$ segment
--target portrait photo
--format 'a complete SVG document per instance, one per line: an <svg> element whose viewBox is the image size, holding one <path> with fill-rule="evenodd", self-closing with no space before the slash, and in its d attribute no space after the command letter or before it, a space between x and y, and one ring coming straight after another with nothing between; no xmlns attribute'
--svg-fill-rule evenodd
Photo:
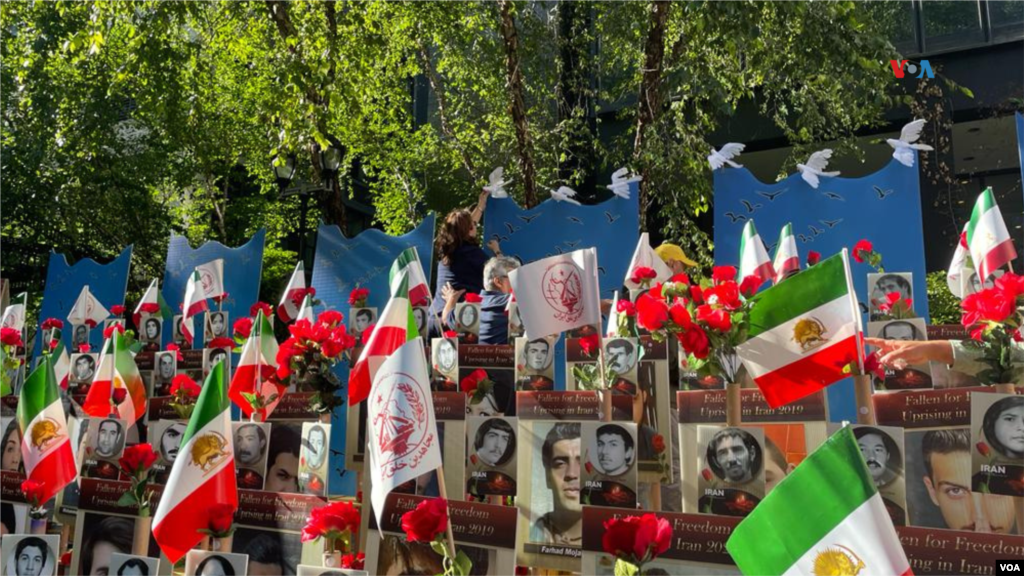
<svg viewBox="0 0 1024 576"><path fill-rule="evenodd" d="M529 453L521 455L520 462L528 458L536 474L525 474L520 470L519 478L530 478L532 493L527 500L530 514L528 543L549 544L572 546L580 546L582 542L582 504L580 499L582 463L581 422L531 422Z"/></svg>
<svg viewBox="0 0 1024 576"><path fill-rule="evenodd" d="M382 575L395 574L444 574L443 557L431 549L428 542L407 542L405 536L387 533L382 537L371 538L370 546L376 546L376 566L366 566L369 573ZM456 550L464 552L473 564L470 571L471 576L487 576L503 574L498 568L495 560L497 552L489 549L463 545L456 543ZM368 552L367 560L372 556Z"/></svg>
<svg viewBox="0 0 1024 576"><path fill-rule="evenodd" d="M221 311L210 311L205 314L204 329L204 340L207 344L217 338L228 338L231 336L229 332L230 326L228 313Z"/></svg>
<svg viewBox="0 0 1024 576"><path fill-rule="evenodd" d="M1 555L5 574L12 576L55 576L57 572L58 555L60 535L40 535L18 534L16 535L7 535L2 538Z"/></svg>
<svg viewBox="0 0 1024 576"><path fill-rule="evenodd" d="M178 314L172 317L173 332L172 333L173 342L185 348L186 340L182 327L182 323L184 319L183 315Z"/></svg>
<svg viewBox="0 0 1024 576"><path fill-rule="evenodd" d="M71 370L69 374L69 382L79 384L91 384L94 378L98 360L98 355L94 353L76 353L70 355Z"/></svg>
<svg viewBox="0 0 1024 576"><path fill-rule="evenodd" d="M254 490L263 490L270 436L271 424L263 422L232 422L234 448L235 452L234 456L237 484L239 488Z"/></svg>
<svg viewBox="0 0 1024 576"><path fill-rule="evenodd" d="M901 299L913 299L912 273L868 273L868 280L870 307L869 320L874 321L885 319L885 315L879 308L879 304L887 302L887 296L892 293L898 293Z"/></svg>
<svg viewBox="0 0 1024 576"><path fill-rule="evenodd" d="M751 427L725 427L709 425L697 426L698 443L702 453L702 465L698 480L698 507L700 512L745 517L764 496L766 491L764 471L764 433L762 429Z"/></svg>
<svg viewBox="0 0 1024 576"><path fill-rule="evenodd" d="M516 338L521 337L525 335L525 329L523 325L521 316L517 302L511 301L508 305L508 342L514 342Z"/></svg>
<svg viewBox="0 0 1024 576"><path fill-rule="evenodd" d="M430 316L430 308L425 306L413 307L413 316L419 334L425 337L428 333L428 319Z"/></svg>
<svg viewBox="0 0 1024 576"><path fill-rule="evenodd" d="M0 455L0 470L12 472L16 472L22 469L21 436L20 428L17 419L12 416L0 418L0 426L3 430L2 445L2 455Z"/></svg>
<svg viewBox="0 0 1024 576"><path fill-rule="evenodd" d="M979 292L984 289L990 289L995 285L995 281L1002 276L1005 272L1004 270L995 270L983 283L974 268L970 267L965 267L962 271L960 276L961 286L961 293L964 298L972 294Z"/></svg>
<svg viewBox="0 0 1024 576"><path fill-rule="evenodd" d="M583 458L581 504L586 505L595 505L636 509L637 501L637 486L638 478L636 462L638 456L635 424L614 422L582 422L581 426L582 442L584 451Z"/></svg>
<svg viewBox="0 0 1024 576"><path fill-rule="evenodd" d="M515 377L517 390L532 391L545 391L554 389L554 367L555 345L557 341L557 336L544 338L530 339L523 337L516 338L515 343L516 365Z"/></svg>
<svg viewBox="0 0 1024 576"><path fill-rule="evenodd" d="M1017 533L1014 500L1011 496L972 492L972 454L971 433L969 428L905 430L908 510L910 525L923 527L1005 534Z"/></svg>
<svg viewBox="0 0 1024 576"><path fill-rule="evenodd" d="M185 576L248 576L248 557L244 554L205 551L199 550L191 550L186 554L185 567Z"/></svg>
<svg viewBox="0 0 1024 576"><path fill-rule="evenodd" d="M223 361L225 364L224 368L227 381L230 382L231 374L231 350L228 348L203 348L203 373L204 379L212 370L214 366Z"/></svg>
<svg viewBox="0 0 1024 576"><path fill-rule="evenodd" d="M971 404L972 460L973 491L1018 497L1024 496L1024 411L1024 396L981 392L971 392L970 397Z"/></svg>
<svg viewBox="0 0 1024 576"><path fill-rule="evenodd" d="M119 479L119 470L118 461L124 450L128 425L126 421L110 418L90 418L86 441L86 454L84 459L82 473L83 477L113 480Z"/></svg>
<svg viewBox="0 0 1024 576"><path fill-rule="evenodd" d="M438 391L458 391L459 374L458 351L458 338L432 338L431 343L432 389Z"/></svg>
<svg viewBox="0 0 1024 576"><path fill-rule="evenodd" d="M71 324L71 333L72 337L71 342L71 352L77 352L80 350L82 345L89 344L90 334L91 328L86 324Z"/></svg>
<svg viewBox="0 0 1024 576"><path fill-rule="evenodd" d="M115 554L131 554L134 536L136 518L79 511L75 526L75 537L71 569L70 573L86 576L101 576L115 574L111 570Z"/></svg>
<svg viewBox="0 0 1024 576"><path fill-rule="evenodd" d="M28 532L28 505L9 502L0 502L0 536L4 536Z"/></svg>
<svg viewBox="0 0 1024 576"><path fill-rule="evenodd" d="M160 559L129 554L117 553L113 553L111 557L110 567L108 572L108 576L157 576Z"/></svg>
<svg viewBox="0 0 1024 576"><path fill-rule="evenodd" d="M642 353L636 338L611 338L604 341L605 369L615 373L615 380L611 386L614 394L626 394L632 396L637 393L638 369L638 362Z"/></svg>
<svg viewBox="0 0 1024 576"><path fill-rule="evenodd" d="M302 425L298 423L288 423L278 422L271 425L270 441L267 453L267 472L265 477L264 490L270 492L293 493L299 493L298 476L299 472L300 452L302 441Z"/></svg>
<svg viewBox="0 0 1024 576"><path fill-rule="evenodd" d="M456 304L454 313L455 315L457 330L460 334L468 334L479 335L480 306L479 303L463 303Z"/></svg>
<svg viewBox="0 0 1024 576"><path fill-rule="evenodd" d="M874 378L876 391L884 391L920 389L932 388L931 366L927 363L911 365L901 368L886 367L884 382ZM879 322L869 322L867 328L867 335L884 339L909 341L914 340L927 340L927 333L924 318L910 318L912 319L894 320Z"/></svg>
<svg viewBox="0 0 1024 576"><path fill-rule="evenodd" d="M302 451L300 459L299 476L299 488L301 493L316 495L324 495L326 490L329 454L330 431L331 425L317 422L304 422L302 426Z"/></svg>
<svg viewBox="0 0 1024 576"><path fill-rule="evenodd" d="M157 420L150 423L150 433L151 443L158 457L153 466L153 473L154 482L158 484L165 484L171 468L179 453L182 439L187 428L187 422L172 420Z"/></svg>
<svg viewBox="0 0 1024 576"><path fill-rule="evenodd" d="M904 469L904 444L903 429L898 427L890 427L859 425L852 425L853 432L872 479L895 525L906 525L906 487Z"/></svg>
<svg viewBox="0 0 1024 576"><path fill-rule="evenodd" d="M377 316L377 308L351 308L349 312L349 330L352 335L357 336L362 334L368 327L376 322Z"/></svg>
<svg viewBox="0 0 1024 576"><path fill-rule="evenodd" d="M503 496L516 494L516 468L517 420L512 417L479 417L469 416L466 420L467 473L466 478L467 493L477 496Z"/></svg>
<svg viewBox="0 0 1024 576"><path fill-rule="evenodd" d="M150 343L161 344L163 320L160 316L148 316L141 319L142 326L139 327L139 341L146 343Z"/></svg>
<svg viewBox="0 0 1024 576"><path fill-rule="evenodd" d="M170 395L170 389L174 379L177 374L177 351L163 351L154 353L154 367L151 378L152 386L152 396L166 396Z"/></svg>
<svg viewBox="0 0 1024 576"><path fill-rule="evenodd" d="M301 559L302 545L299 534L267 529L262 529L240 526L236 529L232 542L232 553L244 555L248 558L246 569L249 576L289 575L294 574Z"/></svg>

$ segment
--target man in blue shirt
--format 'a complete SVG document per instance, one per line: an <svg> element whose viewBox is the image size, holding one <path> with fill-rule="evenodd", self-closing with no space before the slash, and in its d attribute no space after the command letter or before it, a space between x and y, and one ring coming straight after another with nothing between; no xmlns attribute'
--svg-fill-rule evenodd
<svg viewBox="0 0 1024 576"><path fill-rule="evenodd" d="M506 310L511 294L511 285L508 278L509 273L520 266L519 262L514 258L498 255L485 262L483 277L484 290L480 294L482 300L480 304L479 343L489 345L508 344L508 319ZM453 312L456 304L464 291L451 290L446 286L443 291L446 302L442 317L450 328L456 325Z"/></svg>

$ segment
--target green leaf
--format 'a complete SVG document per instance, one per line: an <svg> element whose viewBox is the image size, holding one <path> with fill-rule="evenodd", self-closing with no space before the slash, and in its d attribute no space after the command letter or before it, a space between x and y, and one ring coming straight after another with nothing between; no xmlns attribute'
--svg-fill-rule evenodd
<svg viewBox="0 0 1024 576"><path fill-rule="evenodd" d="M132 506L138 503L138 501L134 493L130 491L127 491L121 495L117 502L117 506L126 506L124 507Z"/></svg>
<svg viewBox="0 0 1024 576"><path fill-rule="evenodd" d="M472 569L472 562L463 550L458 550L454 562L455 573L460 576L470 576Z"/></svg>
<svg viewBox="0 0 1024 576"><path fill-rule="evenodd" d="M639 572L639 568L635 565L622 559L617 559L614 568L614 576L636 576Z"/></svg>

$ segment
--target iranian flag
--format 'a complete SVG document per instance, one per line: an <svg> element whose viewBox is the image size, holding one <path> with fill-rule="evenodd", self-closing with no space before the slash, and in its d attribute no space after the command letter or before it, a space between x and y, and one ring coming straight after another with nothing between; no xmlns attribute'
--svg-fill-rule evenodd
<svg viewBox="0 0 1024 576"><path fill-rule="evenodd" d="M299 309L296 318L296 320L304 319L308 321L312 324L315 322L312 297L307 293L303 298L302 305Z"/></svg>
<svg viewBox="0 0 1024 576"><path fill-rule="evenodd" d="M95 327L102 321L108 317L110 313L91 293L88 285L85 285L67 317L69 322L73 325L87 324L91 327Z"/></svg>
<svg viewBox="0 0 1024 576"><path fill-rule="evenodd" d="M119 330L114 330L110 339L106 341L93 382L89 389L83 408L86 413L93 417L104 418L116 411L117 417L128 422L132 425L145 414L147 402L145 386L131 351L127 346L126 337Z"/></svg>
<svg viewBox="0 0 1024 576"><path fill-rule="evenodd" d="M0 326L7 328L12 328L23 333L27 307L27 293L23 292L15 296L15 300L21 300L11 304L3 311L3 315L0 319Z"/></svg>
<svg viewBox="0 0 1024 576"><path fill-rule="evenodd" d="M775 271L764 244L755 227L753 220L748 220L742 231L740 247L740 262L737 282L741 281L748 276L756 275L761 279L762 283L768 280L774 280Z"/></svg>
<svg viewBox="0 0 1024 576"><path fill-rule="evenodd" d="M150 316L160 315L166 320L172 318L173 314L164 300L159 288L159 280L153 279L133 313L133 322L136 327L141 327L143 315Z"/></svg>
<svg viewBox="0 0 1024 576"><path fill-rule="evenodd" d="M757 295L749 316L750 327L747 341L737 347L738 355L771 407L776 408L804 397L848 376L843 373L843 366L850 362L859 362L860 318L844 251L840 254L829 258L776 286L769 288Z"/></svg>
<svg viewBox="0 0 1024 576"><path fill-rule="evenodd" d="M767 496L734 530L725 546L742 573L764 575L853 574L910 575L912 571L895 529L867 468L850 427L846 425L810 455Z"/></svg>
<svg viewBox="0 0 1024 576"><path fill-rule="evenodd" d="M985 280L996 270L1015 259L1017 255L1013 242L993 196L991 186L978 197L967 227L967 241L971 258L978 272L980 279Z"/></svg>
<svg viewBox="0 0 1024 576"><path fill-rule="evenodd" d="M619 296L618 290L615 290L613 298L609 310L607 327L605 333L606 336L611 337L618 335L619 325L619 314L617 311Z"/></svg>
<svg viewBox="0 0 1024 576"><path fill-rule="evenodd" d="M791 229L791 224L787 223L781 231L773 262L774 275L775 283L781 282L784 279L800 270L800 263L797 245Z"/></svg>
<svg viewBox="0 0 1024 576"><path fill-rule="evenodd" d="M17 417L22 436L21 453L27 478L42 483L44 492L42 501L48 501L76 478L77 474L76 462L50 356L44 356L43 361L29 377L21 389L17 412Z"/></svg>
<svg viewBox="0 0 1024 576"><path fill-rule="evenodd" d="M387 357L408 341L419 336L409 297L409 281L406 268L402 268L399 273L398 282L391 282L392 294L351 372L349 380L349 404L353 405L363 401L368 397L376 373Z"/></svg>
<svg viewBox="0 0 1024 576"><path fill-rule="evenodd" d="M260 417L260 421L265 421L277 405L286 388L276 378L278 344L268 318L259 311L254 322L253 328L243 348L238 366L236 367L230 384L229 397L242 411L248 419L255 411ZM245 395L260 396L254 405Z"/></svg>
<svg viewBox="0 0 1024 576"><path fill-rule="evenodd" d="M202 282L199 270L195 269L187 282L183 305L182 304L183 315L181 326L182 333L185 338L187 343L191 346L194 340L195 331L193 321L193 317L202 312L208 310L208 306L205 294L202 287Z"/></svg>
<svg viewBox="0 0 1024 576"><path fill-rule="evenodd" d="M401 271L405 270L407 274L409 300L412 306L424 306L429 305L431 296L427 280L415 247L411 247L402 251L392 265L389 274L389 286L392 293L396 290L398 283L401 282L400 275Z"/></svg>
<svg viewBox="0 0 1024 576"><path fill-rule="evenodd" d="M51 334L51 341L55 341L56 345L50 351L49 355L53 362L53 366L56 380L60 388L66 390L67 388L70 371L70 362L66 347L63 340L61 329L54 328ZM43 342L42 345L46 348L50 348L50 342Z"/></svg>
<svg viewBox="0 0 1024 576"><path fill-rule="evenodd" d="M237 509L238 504L228 388L224 361L214 366L203 385L180 445L179 455L174 462L153 520L153 535L163 553L174 564L205 537L199 530L209 528L211 506L215 504L228 504Z"/></svg>
<svg viewBox="0 0 1024 576"><path fill-rule="evenodd" d="M304 268L304 263L300 260L297 264L289 281L282 295L277 311L278 316L286 323L296 319L301 304L304 299L306 292L306 286Z"/></svg>

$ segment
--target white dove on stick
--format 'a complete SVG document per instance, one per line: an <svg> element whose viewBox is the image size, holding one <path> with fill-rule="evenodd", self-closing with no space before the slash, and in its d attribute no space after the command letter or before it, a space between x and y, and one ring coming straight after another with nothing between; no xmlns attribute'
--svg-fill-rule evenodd
<svg viewBox="0 0 1024 576"><path fill-rule="evenodd" d="M744 151L745 145L740 143L727 143L719 150L712 148L711 153L707 158L712 170L718 170L727 164L732 167L738 168L743 166L731 160Z"/></svg>
<svg viewBox="0 0 1024 576"><path fill-rule="evenodd" d="M576 191L566 186L562 186L555 190L551 190L550 194L553 199L557 201L570 203L578 206L582 204L574 199Z"/></svg>
<svg viewBox="0 0 1024 576"><path fill-rule="evenodd" d="M488 178L489 184L483 187L484 190L490 193L491 198L508 198L508 193L503 187L511 182L511 180L507 181L503 180L503 167L498 167L491 172Z"/></svg>
<svg viewBox="0 0 1024 576"><path fill-rule="evenodd" d="M835 177L841 173L838 171L827 172L825 170L832 155L832 149L825 149L812 154L805 164L797 164L797 168L801 174L801 177L813 188L817 189L819 185L819 177Z"/></svg>
<svg viewBox="0 0 1024 576"><path fill-rule="evenodd" d="M628 168L624 167L615 171L611 176L612 182L606 187L619 197L628 200L630 197L629 184L641 181L642 177L630 173Z"/></svg>
<svg viewBox="0 0 1024 576"><path fill-rule="evenodd" d="M899 139L887 139L886 141L894 150L893 157L902 164L908 167L914 167L914 154L912 150L929 151L934 150L930 145L915 143L920 137L925 121L924 119L917 119L903 126Z"/></svg>

